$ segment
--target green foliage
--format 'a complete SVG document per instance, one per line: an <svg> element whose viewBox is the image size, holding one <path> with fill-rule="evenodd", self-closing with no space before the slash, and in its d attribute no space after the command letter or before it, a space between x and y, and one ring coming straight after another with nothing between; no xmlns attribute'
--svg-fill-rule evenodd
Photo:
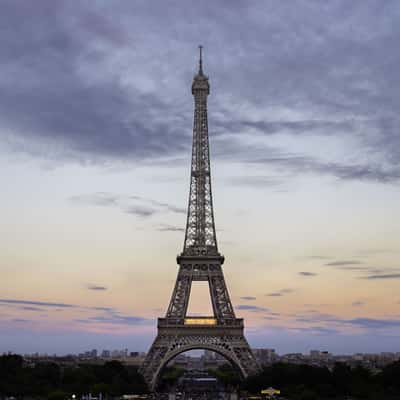
<svg viewBox="0 0 400 400"><path fill-rule="evenodd" d="M337 363L331 371L324 367L278 363L264 368L259 374L247 378L242 384L242 388L251 393L260 393L261 390L270 386L280 389L283 396L294 400L333 399L350 397L354 399L383 400L400 399L400 362L396 362L386 366L380 373L373 375L370 370L362 367L350 368L347 364Z"/></svg>
<svg viewBox="0 0 400 400"><path fill-rule="evenodd" d="M383 385L390 388L394 391L399 392L400 390L400 361L398 361L393 363L386 366L383 370L380 378Z"/></svg>
<svg viewBox="0 0 400 400"><path fill-rule="evenodd" d="M16 355L5 355L0 358L0 394L5 393L16 396L21 393L20 383L25 381L23 365L23 357Z"/></svg>
<svg viewBox="0 0 400 400"><path fill-rule="evenodd" d="M134 366L126 366L113 360L102 365L85 364L62 367L54 363L40 362L32 366L24 366L23 358L16 355L0 356L0 399L4 396L13 396L18 397L29 396L54 400L70 398L72 394L78 395L90 392L94 394L100 393L117 396L128 393L142 394L149 392L142 376Z"/></svg>
<svg viewBox="0 0 400 400"><path fill-rule="evenodd" d="M170 386L176 383L180 377L184 374L185 370L181 368L175 366L171 366L169 367L165 367L160 378L159 389L160 390L162 390L169 386Z"/></svg>
<svg viewBox="0 0 400 400"><path fill-rule="evenodd" d="M47 400L64 400L68 398L69 398L67 393L62 391L56 391L49 393L47 396Z"/></svg>
<svg viewBox="0 0 400 400"><path fill-rule="evenodd" d="M222 383L227 386L236 387L241 383L241 377L238 371L235 369L229 364L224 364L215 369L210 369L209 371L210 375L214 376L215 377Z"/></svg>
<svg viewBox="0 0 400 400"><path fill-rule="evenodd" d="M302 400L317 400L319 399L318 395L314 392L306 388L302 392L301 390L299 399Z"/></svg>

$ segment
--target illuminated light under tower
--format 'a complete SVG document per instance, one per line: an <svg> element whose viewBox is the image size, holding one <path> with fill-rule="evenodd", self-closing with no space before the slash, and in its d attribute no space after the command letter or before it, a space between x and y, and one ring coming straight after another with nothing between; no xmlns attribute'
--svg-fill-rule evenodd
<svg viewBox="0 0 400 400"><path fill-rule="evenodd" d="M187 325L215 325L217 324L217 320L216 318L206 317L188 317L184 319L184 324Z"/></svg>

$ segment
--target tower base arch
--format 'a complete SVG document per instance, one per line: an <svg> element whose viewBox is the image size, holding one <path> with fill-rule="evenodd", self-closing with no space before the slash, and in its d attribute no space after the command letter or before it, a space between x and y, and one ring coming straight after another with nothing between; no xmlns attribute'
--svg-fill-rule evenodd
<svg viewBox="0 0 400 400"><path fill-rule="evenodd" d="M159 322L158 333L142 366L141 371L151 391L155 391L161 372L168 362L181 353L192 350L201 349L213 351L219 354L228 360L240 373L243 379L248 376L257 372L259 367L250 348L248 343L243 334L243 325L242 320L237 318L226 325L209 327L200 325L196 326L163 326L166 320L160 317Z"/></svg>

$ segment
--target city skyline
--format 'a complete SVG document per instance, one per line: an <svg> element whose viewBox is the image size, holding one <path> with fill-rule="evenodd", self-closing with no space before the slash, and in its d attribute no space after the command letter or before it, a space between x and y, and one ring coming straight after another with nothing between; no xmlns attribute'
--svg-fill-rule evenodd
<svg viewBox="0 0 400 400"><path fill-rule="evenodd" d="M399 253L400 169L397 70L400 54L396 45L400 30L395 24L400 8L396 2L347 3L338 0L326 5L299 1L290 6L275 2L265 5L240 2L228 11L225 0L208 6L191 2L149 9L145 2L76 4L44 1L40 7L5 0L0 22L5 26L0 85L0 172L4 186L2 197L0 271L0 351L65 353L95 347L148 349L156 330L156 317L165 313L177 272L175 257L183 248L190 168L192 121L191 79L196 71L198 43L204 44L207 73L210 77L209 124L214 205L219 250L226 256L224 271L235 312L246 320L246 335L252 347L276 348L279 353L300 352L320 347L335 353L397 351L400 336ZM191 309L200 314L207 304L201 287ZM12 30L13 24L22 19L26 22L17 36Z"/></svg>

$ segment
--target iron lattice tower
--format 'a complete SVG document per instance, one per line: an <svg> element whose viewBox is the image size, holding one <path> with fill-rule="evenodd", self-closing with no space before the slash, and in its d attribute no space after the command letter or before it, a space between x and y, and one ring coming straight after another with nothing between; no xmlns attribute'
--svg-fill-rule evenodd
<svg viewBox="0 0 400 400"><path fill-rule="evenodd" d="M243 334L243 319L236 318L225 282L222 267L225 258L218 252L213 209L211 183L207 108L207 97L210 92L209 78L203 73L202 56L202 48L200 45L199 72L193 77L192 92L194 99L194 111L193 140L190 185L186 230L183 251L177 258L179 270L175 286L165 318L158 318L158 333L140 369L151 389L155 389L159 375L165 365L173 358L183 352L194 349L207 349L219 353L236 366L244 377L257 372L259 367ZM188 317L187 312L192 281L208 281L214 316Z"/></svg>

